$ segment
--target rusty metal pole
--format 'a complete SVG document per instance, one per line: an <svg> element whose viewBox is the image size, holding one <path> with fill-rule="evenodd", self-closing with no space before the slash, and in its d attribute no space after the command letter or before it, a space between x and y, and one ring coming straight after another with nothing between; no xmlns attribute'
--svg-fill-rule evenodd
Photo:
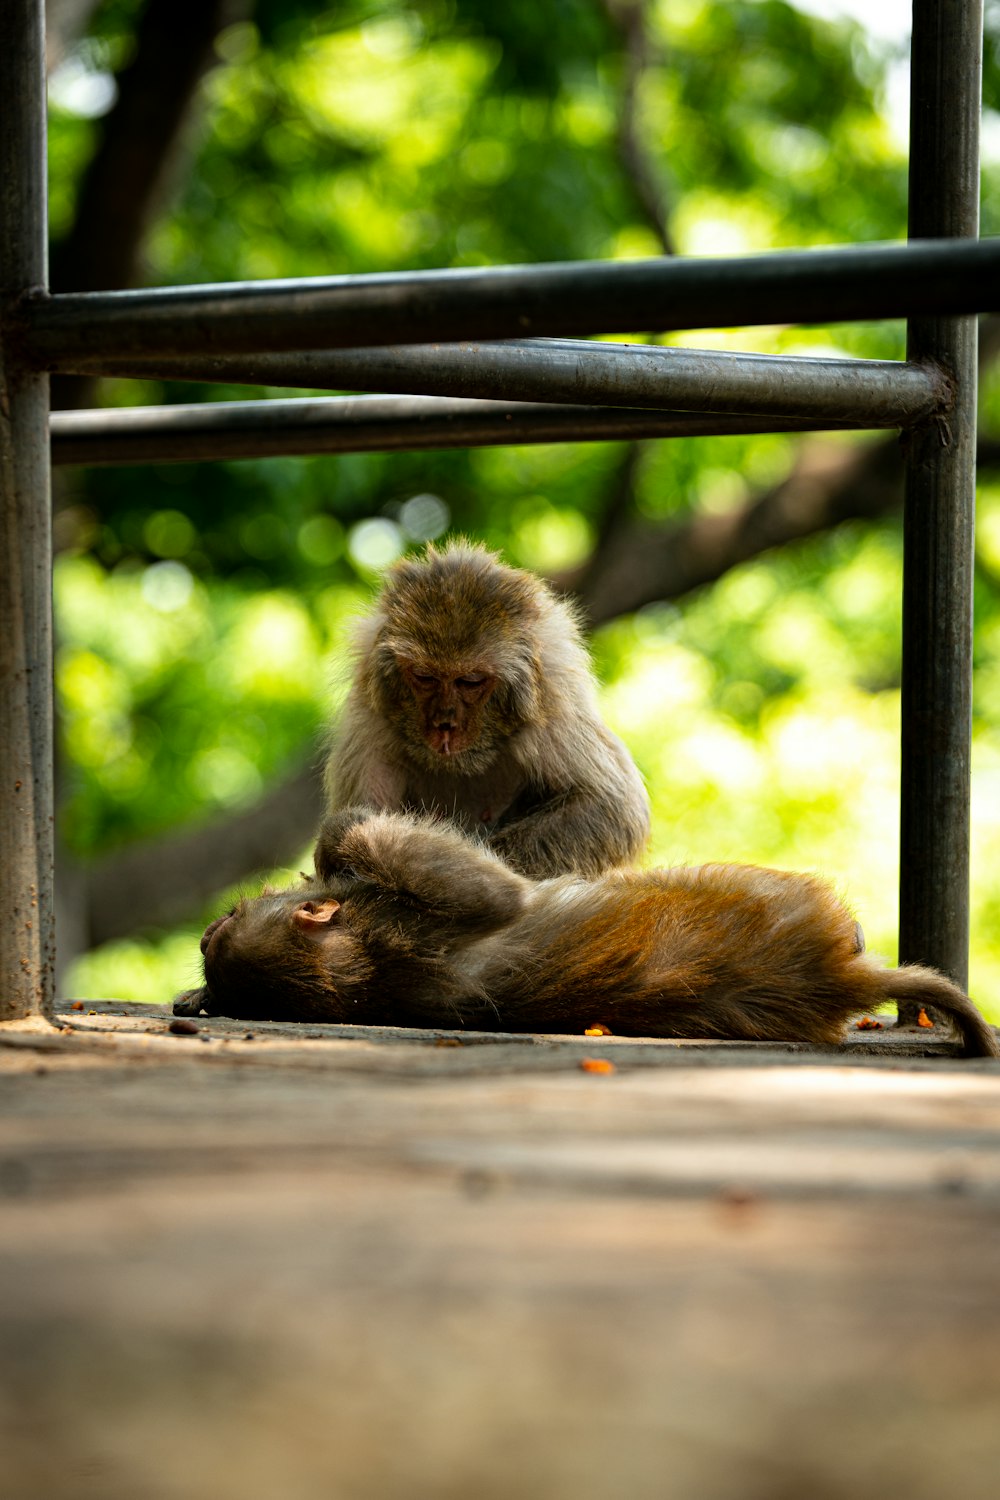
<svg viewBox="0 0 1000 1500"><path fill-rule="evenodd" d="M48 376L31 370L18 354L17 305L26 292L43 289L47 280L44 24L42 0L4 0L0 8L0 97L5 107L0 139L0 1020L18 1020L48 1012L52 1003L54 974L51 557Z"/></svg>
<svg viewBox="0 0 1000 1500"><path fill-rule="evenodd" d="M965 986L968 974L972 609L976 415L977 322L975 317L915 317L908 325L908 359L942 366L956 382L956 401L947 418L918 425L907 439L904 547L899 961L931 963ZM914 0L911 64L911 128L909 186L909 238L973 238L978 234L980 105L983 19L982 0ZM900 1008L901 1024L914 1024L913 1006Z"/></svg>

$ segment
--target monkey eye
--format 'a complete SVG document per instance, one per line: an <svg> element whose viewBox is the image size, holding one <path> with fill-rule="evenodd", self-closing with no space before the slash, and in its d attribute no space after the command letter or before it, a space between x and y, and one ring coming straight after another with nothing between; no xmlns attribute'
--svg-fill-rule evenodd
<svg viewBox="0 0 1000 1500"><path fill-rule="evenodd" d="M411 676L414 681L423 685L432 685L436 682L436 678L431 674L412 672Z"/></svg>
<svg viewBox="0 0 1000 1500"><path fill-rule="evenodd" d="M459 687L477 687L482 685L486 680L485 674L480 676L468 676L462 677L456 680Z"/></svg>

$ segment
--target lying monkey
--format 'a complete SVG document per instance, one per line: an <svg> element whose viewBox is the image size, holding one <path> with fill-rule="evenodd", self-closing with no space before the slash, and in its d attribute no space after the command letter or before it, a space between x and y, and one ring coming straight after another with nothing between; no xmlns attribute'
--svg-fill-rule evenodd
<svg viewBox="0 0 1000 1500"><path fill-rule="evenodd" d="M207 928L202 940L206 984L175 1001L175 1014L219 1014L245 1018L557 1032L603 1023L618 1035L837 1043L850 1017L903 998L934 1007L955 1021L969 1054L999 1057L1000 1042L971 1001L955 984L934 970L918 966L888 969L864 952L856 922L826 884L808 876L749 866L714 865L647 872L611 872L591 880L566 875L534 884L452 826L409 815L350 808L325 820L315 854L316 880L302 888L246 900Z"/></svg>

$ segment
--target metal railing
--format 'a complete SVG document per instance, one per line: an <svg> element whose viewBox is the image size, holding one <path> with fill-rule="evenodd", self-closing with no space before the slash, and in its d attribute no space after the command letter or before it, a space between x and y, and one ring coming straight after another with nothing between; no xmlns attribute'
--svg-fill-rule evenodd
<svg viewBox="0 0 1000 1500"><path fill-rule="evenodd" d="M1000 241L978 241L978 120L982 47L982 0L915 0L913 22L909 244L851 246L734 258L562 264L337 277L297 281L58 295L47 293L42 0L6 0L0 11L0 93L6 112L0 140L0 494L4 545L0 601L0 1019L44 1014L51 1008L53 973L50 465L229 458L265 455L890 426L906 430L900 959L934 963L964 984L967 978L972 527L974 487L976 313L1000 310ZM783 357L580 341L583 335L789 322L829 322L906 316L908 359L899 362ZM49 371L372 391L380 395L49 414Z"/></svg>

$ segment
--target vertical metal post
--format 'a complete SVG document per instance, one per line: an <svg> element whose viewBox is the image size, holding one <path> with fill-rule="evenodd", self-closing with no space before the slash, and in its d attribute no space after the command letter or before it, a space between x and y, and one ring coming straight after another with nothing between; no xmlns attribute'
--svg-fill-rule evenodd
<svg viewBox="0 0 1000 1500"><path fill-rule="evenodd" d="M16 334L17 303L27 290L43 287L47 278L46 211L44 20L42 0L4 0L0 7L0 96L5 114L0 139L0 1020L15 1020L46 1012L51 1005L54 967L51 565L50 478L48 447L48 379L31 371L19 357Z"/></svg>
<svg viewBox="0 0 1000 1500"><path fill-rule="evenodd" d="M947 422L932 421L914 430L907 449L904 541L900 891L900 961L933 963L965 987L968 973L972 604L976 415L976 318L915 318L908 326L908 358L939 363L955 380L957 399ZM983 12L982 0L914 0L911 64L911 129L909 183L909 238L974 237L978 234L979 138ZM912 1024L915 1018L904 1006L899 1021Z"/></svg>

